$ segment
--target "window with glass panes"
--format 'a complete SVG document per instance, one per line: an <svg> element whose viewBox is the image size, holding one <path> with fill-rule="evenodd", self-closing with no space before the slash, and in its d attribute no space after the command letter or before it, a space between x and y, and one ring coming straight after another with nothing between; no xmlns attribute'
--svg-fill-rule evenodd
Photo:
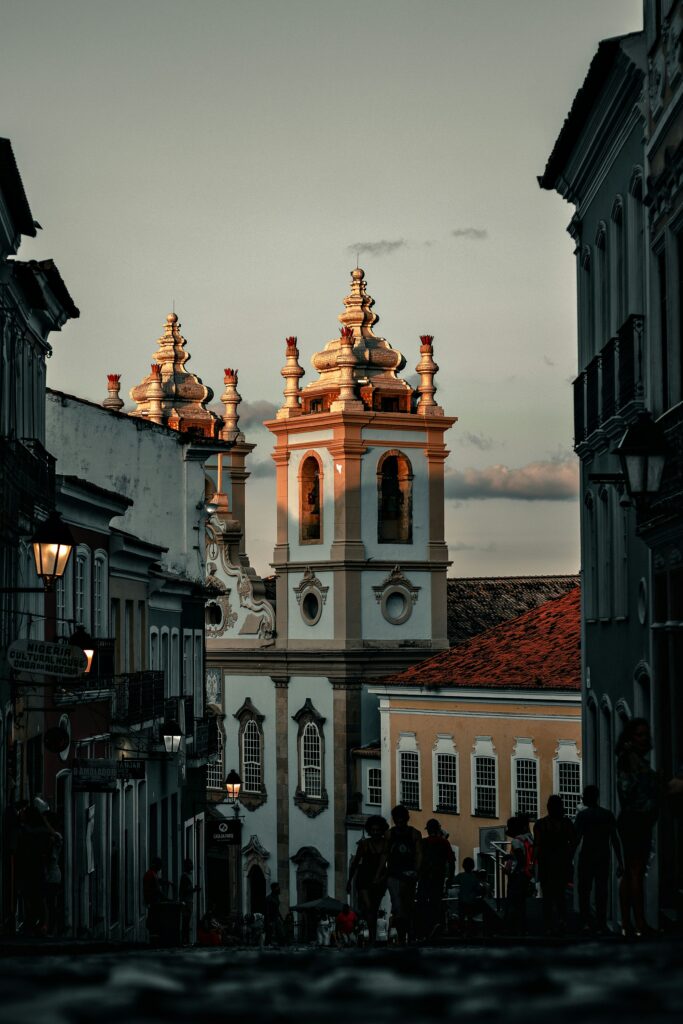
<svg viewBox="0 0 683 1024"><path fill-rule="evenodd" d="M517 758L514 763L515 771L516 805L515 814L525 814L534 819L538 816L538 778L537 763L536 759Z"/></svg>
<svg viewBox="0 0 683 1024"><path fill-rule="evenodd" d="M85 557L79 554L76 560L75 589L75 615L76 623L85 625L86 576L86 561Z"/></svg>
<svg viewBox="0 0 683 1024"><path fill-rule="evenodd" d="M217 720L215 722L209 721L209 728L216 728L218 736L217 745L217 756L215 760L207 765L207 788L215 790L223 790L225 776L223 746L223 732Z"/></svg>
<svg viewBox="0 0 683 1024"><path fill-rule="evenodd" d="M496 817L497 797L496 758L487 756L475 756L475 814L490 817Z"/></svg>
<svg viewBox="0 0 683 1024"><path fill-rule="evenodd" d="M368 772L368 788L367 803L370 805L381 805L381 769L377 768L370 768Z"/></svg>
<svg viewBox="0 0 683 1024"><path fill-rule="evenodd" d="M437 807L450 810L457 811L457 755L447 753L438 753L436 757L437 779Z"/></svg>
<svg viewBox="0 0 683 1024"><path fill-rule="evenodd" d="M400 789L401 803L409 807L419 808L419 754L414 751L400 751Z"/></svg>
<svg viewBox="0 0 683 1024"><path fill-rule="evenodd" d="M322 797L321 762L321 744L319 731L315 723L310 722L305 725L302 737L302 787L306 796L317 798Z"/></svg>
<svg viewBox="0 0 683 1024"><path fill-rule="evenodd" d="M572 818L576 815L581 799L581 767L578 762L558 761L558 793L562 797L566 814Z"/></svg>
<svg viewBox="0 0 683 1024"><path fill-rule="evenodd" d="M101 557L96 557L94 564L93 579L94 630L95 636L100 637L105 635L104 584L105 563Z"/></svg>
<svg viewBox="0 0 683 1024"><path fill-rule="evenodd" d="M243 773L243 787L245 792L258 793L261 788L261 737L259 729L255 721L251 720L246 723L242 737Z"/></svg>

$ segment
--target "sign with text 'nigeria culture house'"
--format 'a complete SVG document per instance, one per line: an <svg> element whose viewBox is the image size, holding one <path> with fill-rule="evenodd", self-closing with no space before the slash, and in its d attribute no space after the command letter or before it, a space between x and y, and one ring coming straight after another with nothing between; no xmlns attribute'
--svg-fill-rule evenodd
<svg viewBox="0 0 683 1024"><path fill-rule="evenodd" d="M87 665L87 659L82 649L73 645L34 640L16 640L9 646L7 656L10 666L15 672L75 678L83 675Z"/></svg>

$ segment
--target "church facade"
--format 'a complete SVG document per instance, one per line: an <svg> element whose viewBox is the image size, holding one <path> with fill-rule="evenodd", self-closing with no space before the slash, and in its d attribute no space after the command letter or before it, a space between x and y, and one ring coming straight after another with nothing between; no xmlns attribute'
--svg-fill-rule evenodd
<svg viewBox="0 0 683 1024"><path fill-rule="evenodd" d="M362 269L354 269L340 319L340 335L313 356L314 379L304 387L297 338L286 339L283 401L274 419L265 424L273 436L276 471L277 527L273 559L275 581L260 579L248 562L244 536L248 458L253 448L239 431L237 371L225 370L224 415L220 437L232 447L214 459L207 491L207 574L212 596L207 605L207 701L215 712L223 746L223 772L235 768L240 774L241 849L230 857L230 909L258 910L268 882L279 881L285 907L327 894L343 897L349 857L361 832L368 795L359 791L353 753L380 739L378 700L368 692L370 684L448 647L446 620L447 547L444 536L444 491L445 433L455 421L435 401L433 338L420 337L416 389L400 376L406 358L373 331L378 320ZM231 814L222 800L222 782L216 769L214 817Z"/></svg>

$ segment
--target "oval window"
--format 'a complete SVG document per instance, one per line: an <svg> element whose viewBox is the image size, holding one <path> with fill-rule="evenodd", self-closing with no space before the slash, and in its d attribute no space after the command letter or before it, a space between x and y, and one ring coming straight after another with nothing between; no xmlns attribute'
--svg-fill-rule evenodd
<svg viewBox="0 0 683 1024"><path fill-rule="evenodd" d="M320 597L315 591L309 590L304 595L301 603L302 615L307 624L312 625L316 624L320 618L322 607Z"/></svg>
<svg viewBox="0 0 683 1024"><path fill-rule="evenodd" d="M381 608L382 614L386 621L394 625L399 625L405 622L410 616L412 612L412 602L411 595L402 587L394 587L384 593L381 603Z"/></svg>

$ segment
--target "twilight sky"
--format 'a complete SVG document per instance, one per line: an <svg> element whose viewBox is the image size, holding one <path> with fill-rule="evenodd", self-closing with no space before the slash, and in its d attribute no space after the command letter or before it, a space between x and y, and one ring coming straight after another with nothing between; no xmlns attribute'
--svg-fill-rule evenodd
<svg viewBox="0 0 683 1024"><path fill-rule="evenodd" d="M571 381L576 369L572 239L564 232L572 211L558 196L542 192L536 183L600 38L640 29L642 0L266 0L3 0L0 93L6 99L0 133L11 139L33 214L45 229L21 248L22 259L54 257L82 316L54 337L48 385L99 402L106 396L106 372L122 372L122 396L147 373L158 335L174 300L192 356L189 366L220 396L224 366L239 367L243 430L256 443L248 494L248 547L253 564L266 573L274 539L274 486L269 436L259 425L281 399L284 337L296 334L309 381L311 355L339 333L337 319L358 252L380 319L374 330L406 355L410 373L417 362L420 333L434 334L440 403L460 420L449 434L446 530L455 576L576 572L579 564L576 464L571 449Z"/></svg>

